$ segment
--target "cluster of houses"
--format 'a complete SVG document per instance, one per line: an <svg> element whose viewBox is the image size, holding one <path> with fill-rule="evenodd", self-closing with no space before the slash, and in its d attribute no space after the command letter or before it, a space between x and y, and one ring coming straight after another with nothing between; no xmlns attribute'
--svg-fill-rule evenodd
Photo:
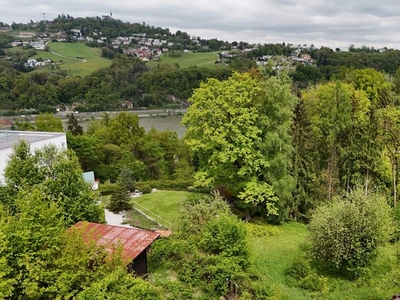
<svg viewBox="0 0 400 300"><path fill-rule="evenodd" d="M45 63L52 63L52 61L51 59L47 59L38 61L37 59L29 58L25 64L26 67L33 67L31 68L43 67L47 64Z"/></svg>
<svg viewBox="0 0 400 300"><path fill-rule="evenodd" d="M46 40L47 39L38 38L40 39L35 39L30 41L14 40L15 41L11 42L12 47L27 46L29 45L37 50L45 50L45 44L48 39Z"/></svg>

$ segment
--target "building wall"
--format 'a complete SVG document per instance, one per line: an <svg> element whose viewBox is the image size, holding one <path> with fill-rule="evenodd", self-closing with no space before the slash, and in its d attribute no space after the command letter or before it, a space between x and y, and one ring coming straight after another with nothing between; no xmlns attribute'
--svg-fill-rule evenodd
<svg viewBox="0 0 400 300"><path fill-rule="evenodd" d="M62 149L67 149L67 143L66 136L64 133L63 135L51 136L48 139L39 141L33 142L30 143L31 147L31 152L33 153L36 149L40 149L44 147L46 145L54 144L57 148ZM4 169L6 168L9 158L13 151L13 148L8 148L4 149L0 149L0 183L3 184L5 183L4 178ZM23 139L22 137L21 140Z"/></svg>

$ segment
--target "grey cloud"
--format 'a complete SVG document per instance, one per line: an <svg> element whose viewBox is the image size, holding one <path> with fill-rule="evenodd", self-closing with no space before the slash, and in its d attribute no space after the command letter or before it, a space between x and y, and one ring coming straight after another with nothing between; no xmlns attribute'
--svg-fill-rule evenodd
<svg viewBox="0 0 400 300"><path fill-rule="evenodd" d="M377 47L387 46L398 48L400 39L398 32L400 25L400 2L389 0L278 0L200 0L194 1L172 0L138 0L134 1L118 0L112 1L96 0L72 0L68 1L40 0L36 3L25 0L0 0L0 21L9 23L13 21L24 22L43 19L39 12L54 13L49 18L61 13L69 14L76 17L94 16L107 14L112 10L113 16L124 21L135 22L145 22L152 25L184 30L191 34L199 35L206 38L216 37L225 40L240 40L263 43L284 41L304 44L327 45L333 47L347 46L352 43L358 46L365 45Z"/></svg>

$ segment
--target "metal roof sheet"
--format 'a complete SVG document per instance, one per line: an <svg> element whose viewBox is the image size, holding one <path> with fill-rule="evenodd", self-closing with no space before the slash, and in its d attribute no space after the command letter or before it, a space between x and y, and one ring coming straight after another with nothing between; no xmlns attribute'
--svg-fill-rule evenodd
<svg viewBox="0 0 400 300"><path fill-rule="evenodd" d="M123 248L122 253L122 258L133 260L151 244L155 240L160 236L159 232L150 231L134 228L86 222L79 222L72 226L78 228L86 225L84 236L93 241L95 240L98 245L103 245L107 250L111 252L115 244L121 243Z"/></svg>

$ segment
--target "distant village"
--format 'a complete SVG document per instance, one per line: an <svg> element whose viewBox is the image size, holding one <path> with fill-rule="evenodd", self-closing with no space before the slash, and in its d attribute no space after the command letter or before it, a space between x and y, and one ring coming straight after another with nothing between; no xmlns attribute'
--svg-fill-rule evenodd
<svg viewBox="0 0 400 300"><path fill-rule="evenodd" d="M50 41L65 42L75 42L94 43L99 46L104 45L115 49L121 51L127 55L136 57L145 62L152 61L160 61L161 54L171 52L175 52L174 46L180 46L179 42L170 41L166 35L157 34L153 37L149 37L144 33L133 34L129 36L120 36L114 39L110 39L104 36L101 31L95 31L85 35L82 32L78 27L69 31L60 31L56 33L44 33L38 36L33 32L20 32L18 38L11 43L11 47L30 47L36 50L41 51L47 50L46 43ZM309 54L304 52L305 47L300 45L296 46L291 45L295 51L289 56L281 56L279 57L268 55L253 58L257 65L267 65L270 60L273 68L278 70L291 67L300 63L304 65L313 65L313 60ZM232 44L227 50L225 46L219 51L214 51L218 56L216 63L220 63L228 65L233 59L241 59L245 57L248 52L254 50L255 44L251 45L247 48L241 49L237 46ZM26 61L25 66L35 68L44 66L53 62L44 56L44 59L36 59L30 58ZM202 51L212 51L208 45L202 45L200 36L190 36L190 44L195 46ZM176 52L181 53L189 53L194 50L183 49ZM311 46L306 49L310 51L317 48Z"/></svg>

